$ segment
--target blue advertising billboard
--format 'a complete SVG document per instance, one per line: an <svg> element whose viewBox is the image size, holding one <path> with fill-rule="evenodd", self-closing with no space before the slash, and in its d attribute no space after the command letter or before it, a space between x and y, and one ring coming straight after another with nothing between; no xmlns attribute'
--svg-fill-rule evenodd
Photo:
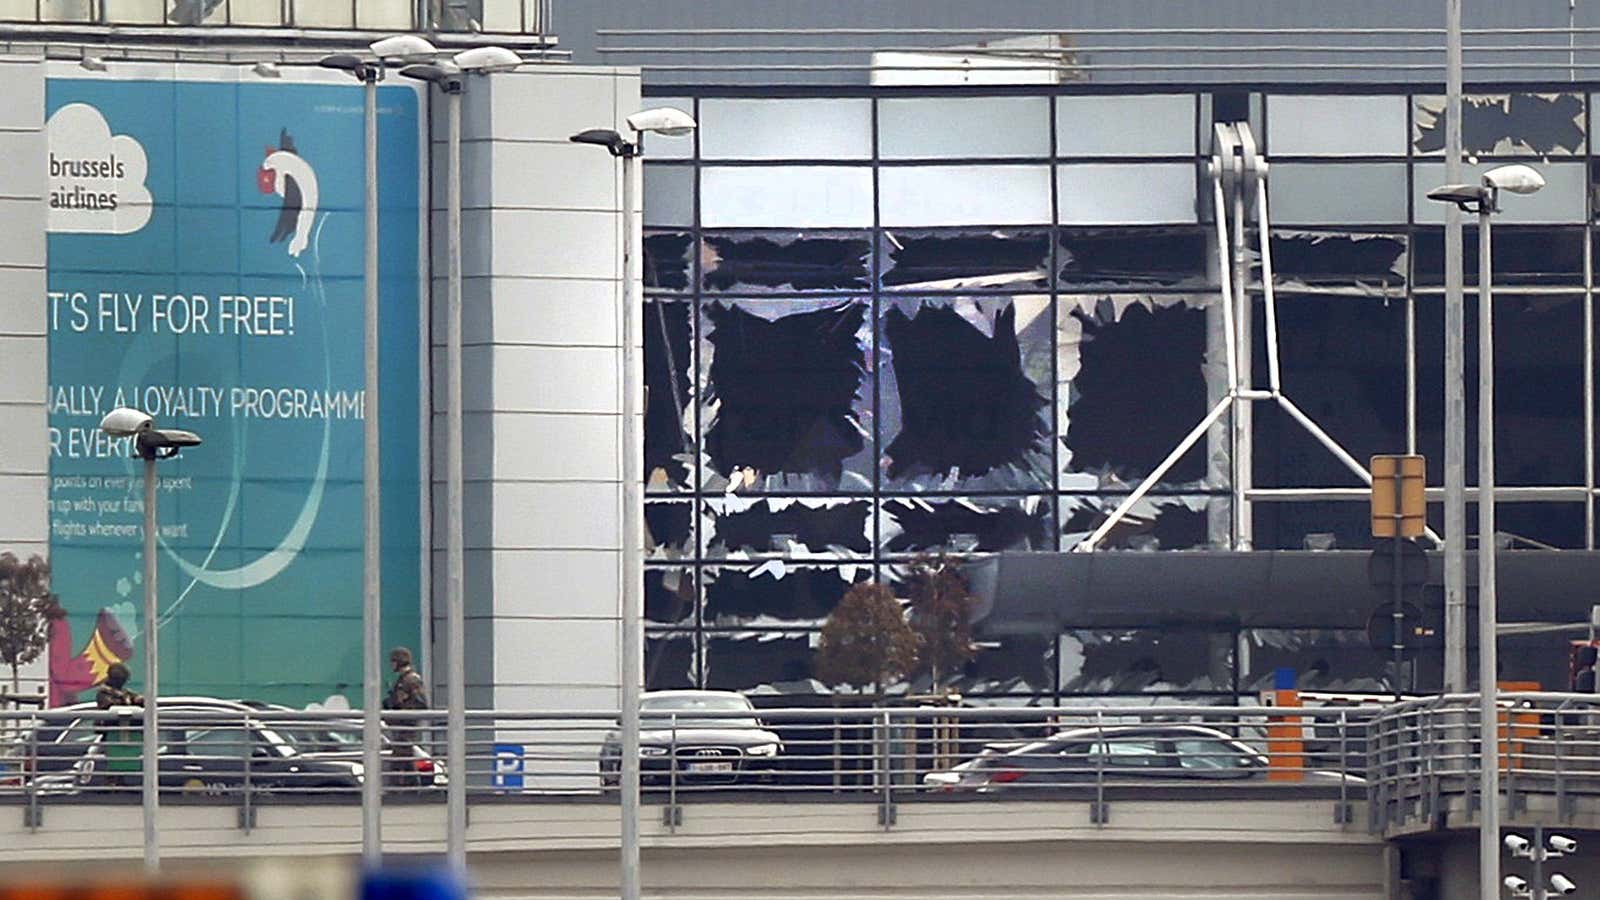
<svg viewBox="0 0 1600 900"><path fill-rule="evenodd" d="M251 698L302 705L344 696L360 705L363 547L364 126L362 87L315 72L269 81L231 67L171 67L156 73L129 66L116 78L55 68L47 84L50 511L53 584L69 616L53 626L49 654L52 703L65 703L96 686L112 662L127 662L139 687L145 634L159 627L162 693ZM421 377L424 136L417 89L398 83L379 89L382 567L384 643L419 647L421 626ZM129 443L99 433L98 419L118 405L143 409L164 426L193 430L205 443L159 465L159 621L142 621L142 485Z"/></svg>

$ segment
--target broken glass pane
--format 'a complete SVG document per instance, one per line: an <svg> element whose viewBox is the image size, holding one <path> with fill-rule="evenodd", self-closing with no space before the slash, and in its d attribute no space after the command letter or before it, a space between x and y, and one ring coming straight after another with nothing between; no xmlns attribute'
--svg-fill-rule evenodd
<svg viewBox="0 0 1600 900"><path fill-rule="evenodd" d="M1234 631L1166 628L1133 630L1070 630L1058 637L1061 694L1210 693L1233 693Z"/></svg>
<svg viewBox="0 0 1600 900"><path fill-rule="evenodd" d="M690 271L691 265L690 248L692 244L692 235L682 232L657 232L645 231L642 242L643 256L643 282L647 289L663 291L688 291L691 285Z"/></svg>
<svg viewBox="0 0 1600 900"><path fill-rule="evenodd" d="M709 493L870 491L872 470L869 361L872 337L866 302L833 300L706 301L702 307L699 377L702 426L707 467L700 486Z"/></svg>
<svg viewBox="0 0 1600 900"><path fill-rule="evenodd" d="M886 227L1047 224L1051 221L1050 166L1042 165L897 166L879 169L879 197L881 224Z"/></svg>
<svg viewBox="0 0 1600 900"><path fill-rule="evenodd" d="M1082 289L1105 289L1149 287L1198 287L1207 284L1206 272L1207 258L1216 252L1210 247L1214 239L1206 230L1198 228L1092 228L1060 230L1058 240L1059 285Z"/></svg>
<svg viewBox="0 0 1600 900"><path fill-rule="evenodd" d="M800 564L774 559L755 567L717 567L704 569L704 620L706 627L772 627L795 626L819 627L851 584L870 579L872 572L869 564Z"/></svg>
<svg viewBox="0 0 1600 900"><path fill-rule="evenodd" d="M1314 290L1343 289L1356 293L1392 293L1404 287L1408 268L1407 241L1405 234L1304 231L1273 228L1270 245L1274 282L1281 290L1305 288ZM1258 254L1252 277L1258 282L1262 274Z"/></svg>
<svg viewBox="0 0 1600 900"><path fill-rule="evenodd" d="M707 558L783 557L787 558L830 557L870 555L872 546L871 502L865 499L827 498L749 498L723 496L706 499L704 526Z"/></svg>
<svg viewBox="0 0 1600 900"><path fill-rule="evenodd" d="M1581 162L1547 162L1539 165L1538 170L1546 181L1545 187L1533 194L1502 198L1500 209L1495 215L1495 238L1502 224L1582 223L1586 220L1588 207L1588 166ZM1444 163L1415 163L1413 174L1413 221L1419 224L1443 225L1446 204L1426 198L1427 191L1446 183ZM1477 184L1485 172L1498 164L1486 163L1462 166L1462 182Z"/></svg>
<svg viewBox="0 0 1600 900"><path fill-rule="evenodd" d="M1124 225L1192 223L1198 221L1196 166L1190 163L1076 163L1057 166L1057 194L1058 222L1063 225Z"/></svg>
<svg viewBox="0 0 1600 900"><path fill-rule="evenodd" d="M1058 156L1194 156L1194 127L1197 105L1193 94L1160 95L1118 94L1061 96L1057 98L1056 123L1056 146Z"/></svg>
<svg viewBox="0 0 1600 900"><path fill-rule="evenodd" d="M1404 225L1408 221L1407 198L1407 164L1403 162L1383 163L1301 163L1273 162L1270 171L1269 220L1275 223L1299 225Z"/></svg>
<svg viewBox="0 0 1600 900"><path fill-rule="evenodd" d="M1338 550L1366 550L1372 547L1369 503L1364 500L1327 500L1323 501L1263 502L1252 504L1254 548L1264 550L1303 550L1321 547ZM1332 485L1347 487L1360 484L1347 474ZM1299 486L1329 486L1329 482L1314 482L1308 479L1299 479ZM1430 473L1431 482L1437 483L1439 475ZM1401 444L1394 452L1402 452L1405 446Z"/></svg>
<svg viewBox="0 0 1600 900"><path fill-rule="evenodd" d="M1228 499L1221 496L1197 494L1162 494L1153 492L1142 497L1096 545L1097 549L1145 550L1225 549ZM1061 550L1071 550L1096 530L1125 499L1124 494L1066 494L1059 497L1061 524ZM1220 530L1214 530L1211 520L1220 516Z"/></svg>
<svg viewBox="0 0 1600 900"><path fill-rule="evenodd" d="M812 669L816 632L808 630L746 630L707 632L704 636L706 644L706 689L731 690L751 693L796 696L813 696L829 693L825 685L814 679Z"/></svg>
<svg viewBox="0 0 1600 900"><path fill-rule="evenodd" d="M884 552L893 554L932 552L981 552L1011 550L1055 550L1050 503L1045 496L1004 498L916 497L888 500L882 503L881 539Z"/></svg>
<svg viewBox="0 0 1600 900"><path fill-rule="evenodd" d="M643 319L644 368L647 390L647 403L645 411L645 468L647 492L667 492L688 489L693 482L696 462L692 416L693 369L691 351L691 303L661 298L646 298Z"/></svg>
<svg viewBox="0 0 1600 900"><path fill-rule="evenodd" d="M1245 629L1240 633L1239 662L1241 695L1256 695L1274 688L1276 671L1281 668L1293 669L1299 690L1335 692L1366 692L1388 690L1386 668L1389 661L1372 650L1364 630Z"/></svg>
<svg viewBox="0 0 1600 900"><path fill-rule="evenodd" d="M647 626L691 628L697 624L697 595L693 570L688 568L648 566L644 574L644 613Z"/></svg>
<svg viewBox="0 0 1600 900"><path fill-rule="evenodd" d="M1024 490L1044 488L1050 482L1049 411L1051 393L1050 302L1048 296L884 300L879 389L884 486L899 490Z"/></svg>
<svg viewBox="0 0 1600 900"><path fill-rule="evenodd" d="M1274 158L1296 155L1317 156L1406 156L1407 98L1402 95L1344 95L1328 96L1306 95L1272 95L1267 98L1269 131L1265 151Z"/></svg>
<svg viewBox="0 0 1600 900"><path fill-rule="evenodd" d="M699 687L696 660L696 634L692 631L652 631L646 633L644 651L645 686L647 690L693 689Z"/></svg>
<svg viewBox="0 0 1600 900"><path fill-rule="evenodd" d="M1462 148L1466 154L1505 156L1567 156L1583 154L1585 145L1586 119L1583 95L1566 93L1512 93L1462 96ZM1420 95L1414 97L1413 146L1419 154L1443 155L1447 125L1446 97Z"/></svg>
<svg viewBox="0 0 1600 900"><path fill-rule="evenodd" d="M1058 359L1061 486L1067 490L1136 483L1158 465L1203 418L1208 410L1206 377L1207 307L1216 297L1199 295L1077 295L1058 298ZM1164 484L1197 486L1206 473L1203 442L1168 471Z"/></svg>
<svg viewBox="0 0 1600 900"><path fill-rule="evenodd" d="M648 560L692 558L694 549L693 520L694 502L691 497L668 499L649 498L645 504L646 550Z"/></svg>
<svg viewBox="0 0 1600 900"><path fill-rule="evenodd" d="M1050 250L1048 232L1041 230L989 229L933 230L886 229L881 239L880 252L883 268L881 283L883 287L905 290L979 290L1042 287L1047 279Z"/></svg>
<svg viewBox="0 0 1600 900"><path fill-rule="evenodd" d="M865 233L835 232L757 232L753 233L711 234L704 235L700 258L704 290L709 292L782 290L795 292L862 289L869 287L871 270L870 241Z"/></svg>
<svg viewBox="0 0 1600 900"><path fill-rule="evenodd" d="M1493 280L1495 285L1583 284L1584 228L1547 228L1503 225L1496 223L1492 230ZM1442 285L1444 281L1443 228L1417 228L1413 235L1414 261L1413 277L1417 285ZM1467 284L1476 285L1478 276L1477 228L1468 224L1463 230L1463 265Z"/></svg>
<svg viewBox="0 0 1600 900"><path fill-rule="evenodd" d="M884 159L1019 157L1048 157L1050 149L1048 97L938 97L884 98L878 102L879 155Z"/></svg>

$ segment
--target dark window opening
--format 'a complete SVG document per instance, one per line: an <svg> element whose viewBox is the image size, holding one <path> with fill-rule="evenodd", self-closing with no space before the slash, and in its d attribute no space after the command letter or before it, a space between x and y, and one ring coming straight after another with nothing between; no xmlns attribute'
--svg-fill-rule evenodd
<svg viewBox="0 0 1600 900"><path fill-rule="evenodd" d="M1529 93L1514 93L1507 96L1463 96L1462 101L1462 147L1466 153L1499 154L1518 153L1549 154L1559 150L1569 154L1583 153L1584 144L1584 103L1581 94L1561 94L1548 97ZM1436 153L1444 150L1448 115L1441 98L1431 98L1420 104L1416 118L1415 150L1420 153Z"/></svg>
<svg viewBox="0 0 1600 900"><path fill-rule="evenodd" d="M710 292L758 288L801 291L858 289L867 287L870 277L870 245L867 238L826 236L775 238L766 236L710 235L704 237L701 258L704 288Z"/></svg>
<svg viewBox="0 0 1600 900"><path fill-rule="evenodd" d="M645 413L645 479L652 489L688 487L694 464L692 429L686 427L686 411L689 407L691 380L691 309L688 303L654 299L646 301L643 319L644 366L648 397Z"/></svg>
<svg viewBox="0 0 1600 900"><path fill-rule="evenodd" d="M1583 253L1584 228L1580 227L1564 228L1546 228L1498 225L1492 230L1492 251L1493 281L1496 285L1511 284L1524 285L1582 283L1584 262ZM1442 228L1417 229L1413 237L1414 277L1416 284L1439 285L1444 283L1444 237ZM1463 226L1463 263L1465 283L1474 286L1478 280L1478 236L1476 226Z"/></svg>
<svg viewBox="0 0 1600 900"><path fill-rule="evenodd" d="M1404 285L1406 241L1404 236L1337 233L1273 231L1270 246L1275 281L1294 280L1309 284L1342 284L1352 282L1377 283L1395 286ZM1258 263L1254 274L1259 279L1261 271Z"/></svg>
<svg viewBox="0 0 1600 900"><path fill-rule="evenodd" d="M695 665L695 634L691 632L653 632L645 637L645 685L647 690L691 689L698 687Z"/></svg>
<svg viewBox="0 0 1600 900"><path fill-rule="evenodd" d="M678 501L650 501L645 504L645 522L647 533L647 548L653 556L662 557L692 555L693 551L693 502L688 499Z"/></svg>
<svg viewBox="0 0 1600 900"><path fill-rule="evenodd" d="M1043 286L1047 275L1050 250L1048 235L1042 232L1012 232L996 230L978 233L896 231L886 233L885 271L882 276L883 287L905 287L963 289L987 287L1020 287Z"/></svg>
<svg viewBox="0 0 1600 900"><path fill-rule="evenodd" d="M654 625L694 626L695 620L696 595L694 578L691 570L675 568L652 568L645 569L644 582L644 610L646 622Z"/></svg>
<svg viewBox="0 0 1600 900"><path fill-rule="evenodd" d="M1059 239L1061 250L1059 282L1065 287L1150 285L1161 287L1205 282L1208 235L1201 229L1159 229L1117 228L1104 229L1064 230Z"/></svg>
<svg viewBox="0 0 1600 900"><path fill-rule="evenodd" d="M714 513L714 535L709 538L710 550L783 553L787 548L776 544L781 540L791 539L815 553L836 548L847 552L865 554L871 551L868 522L871 506L868 500L837 502L822 507L797 500L775 510L773 501L759 500L750 507L736 511L718 509L718 501L708 501Z"/></svg>
<svg viewBox="0 0 1600 900"><path fill-rule="evenodd" d="M978 551L1023 550L1054 550L1055 546L1050 534L1050 507L1044 502L909 498L886 501L883 507L885 533L898 532L885 540L885 551L899 553L935 550Z"/></svg>
<svg viewBox="0 0 1600 900"><path fill-rule="evenodd" d="M720 569L707 581L704 614L708 625L732 625L759 617L767 617L779 620L820 623L833 609L851 584L837 568L789 565L776 571L768 567L753 569ZM870 572L863 568L856 571L857 580L869 577Z"/></svg>
<svg viewBox="0 0 1600 900"><path fill-rule="evenodd" d="M1204 548L1209 547L1208 510L1212 501L1202 497L1154 496L1135 506L1105 535L1097 546L1102 549L1177 550ZM1124 498L1118 495L1062 499L1062 531L1064 535L1086 535L1099 527ZM1063 551L1072 548L1063 544Z"/></svg>
<svg viewBox="0 0 1600 900"><path fill-rule="evenodd" d="M646 234L642 239L643 261L643 283L646 288L675 291L687 291L690 286L690 260L689 251L692 239L689 234L681 233Z"/></svg>

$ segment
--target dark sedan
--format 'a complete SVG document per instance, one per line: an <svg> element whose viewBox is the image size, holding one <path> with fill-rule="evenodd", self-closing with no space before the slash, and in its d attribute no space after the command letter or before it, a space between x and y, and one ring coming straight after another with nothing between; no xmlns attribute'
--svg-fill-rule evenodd
<svg viewBox="0 0 1600 900"><path fill-rule="evenodd" d="M736 783L752 780L771 780L784 748L778 735L760 724L748 699L736 692L683 690L644 693L641 702L640 767L643 784L680 784L686 786ZM602 785L617 786L620 776L621 734L614 730L605 735L599 762Z"/></svg>

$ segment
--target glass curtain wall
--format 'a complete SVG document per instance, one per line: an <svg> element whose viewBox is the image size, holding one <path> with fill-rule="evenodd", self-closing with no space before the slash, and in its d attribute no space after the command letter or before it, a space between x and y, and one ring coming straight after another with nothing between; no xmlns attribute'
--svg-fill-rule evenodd
<svg viewBox="0 0 1600 900"><path fill-rule="evenodd" d="M860 90L820 96L660 92L651 103L683 107L702 124L695 140L651 140L645 173L647 571L647 672L650 688L701 686L801 696L822 690L810 667L821 623L851 584L871 579L896 583L916 554L1072 549L1163 460L1224 390L1208 161L1213 122L1248 120L1271 163L1272 249L1284 393L1358 459L1412 449L1428 455L1433 483L1442 469L1442 210L1423 195L1443 179L1441 97L1295 89L1156 93ZM1496 228L1499 483L1568 489L1502 506L1501 527L1531 545L1593 547L1591 183L1585 94L1474 93L1463 117L1471 174L1511 160L1539 165L1550 184L1541 194L1508 200ZM1049 701L1079 695L1235 696L1270 688L1275 667L1296 667L1306 690L1378 690L1384 666L1358 632L1068 630L1062 635L988 635L955 687L990 702ZM1164 552L1227 546L1230 496L1225 442L1200 442L1102 543L1103 549ZM1357 487L1359 482L1277 406L1256 404L1253 477L1258 487ZM1256 548L1368 547L1364 502L1256 502ZM1251 227L1257 384L1267 381L1257 232ZM1468 228L1469 292L1475 281L1475 232Z"/></svg>

